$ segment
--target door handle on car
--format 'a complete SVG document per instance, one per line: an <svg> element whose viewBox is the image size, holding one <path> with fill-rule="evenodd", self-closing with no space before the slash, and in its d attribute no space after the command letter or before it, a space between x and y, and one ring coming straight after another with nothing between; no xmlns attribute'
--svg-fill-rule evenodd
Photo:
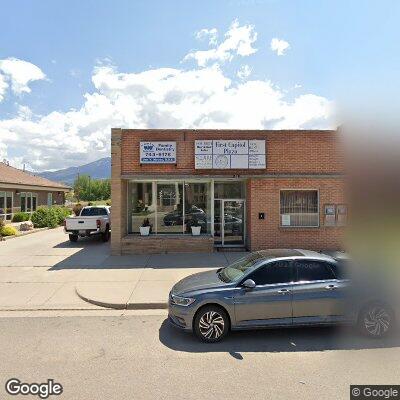
<svg viewBox="0 0 400 400"><path fill-rule="evenodd" d="M325 289L330 290L334 290L338 288L338 286L332 284L327 286L326 285Z"/></svg>
<svg viewBox="0 0 400 400"><path fill-rule="evenodd" d="M289 294L290 292L290 290L288 289L281 289L277 291L279 292L278 293L283 295L285 294Z"/></svg>

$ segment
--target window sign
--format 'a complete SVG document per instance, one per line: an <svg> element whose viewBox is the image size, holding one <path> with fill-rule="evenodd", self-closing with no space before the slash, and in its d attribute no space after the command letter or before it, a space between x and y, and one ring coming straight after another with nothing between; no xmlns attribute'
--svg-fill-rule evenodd
<svg viewBox="0 0 400 400"><path fill-rule="evenodd" d="M176 164L176 142L140 142L140 164Z"/></svg>
<svg viewBox="0 0 400 400"><path fill-rule="evenodd" d="M266 159L265 140L195 140L195 169L266 169Z"/></svg>

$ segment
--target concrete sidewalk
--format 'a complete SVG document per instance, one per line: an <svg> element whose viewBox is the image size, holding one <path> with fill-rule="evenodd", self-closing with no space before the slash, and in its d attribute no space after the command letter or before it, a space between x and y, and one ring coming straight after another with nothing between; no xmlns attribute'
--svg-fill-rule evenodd
<svg viewBox="0 0 400 400"><path fill-rule="evenodd" d="M187 275L210 269L208 268L175 268L163 269L143 268L121 269L117 268L105 269L79 269L54 271L41 267L0 267L0 310L14 311L19 310L70 310L95 309L99 306L118 309L142 309L165 308L167 304L168 293L173 284Z"/></svg>
<svg viewBox="0 0 400 400"><path fill-rule="evenodd" d="M166 308L169 290L175 282L190 274L227 265L245 254L238 252L227 253L217 252L209 254L198 253L120 256L109 256L109 245L94 238L81 240L71 244L61 228L56 228L5 242L0 242L0 310L69 310L96 309L100 306L119 309L137 309Z"/></svg>

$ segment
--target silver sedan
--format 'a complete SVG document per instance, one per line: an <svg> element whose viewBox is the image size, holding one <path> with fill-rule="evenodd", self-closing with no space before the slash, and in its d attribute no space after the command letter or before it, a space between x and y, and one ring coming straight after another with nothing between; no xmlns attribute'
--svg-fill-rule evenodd
<svg viewBox="0 0 400 400"><path fill-rule="evenodd" d="M319 325L346 323L356 324L363 333L372 337L383 337L394 327L395 313L387 299L380 298L376 290L357 290L350 279L346 266L343 262L328 255L306 250L282 249L254 252L224 268L195 274L185 278L173 286L169 296L169 321L176 327L193 332L204 342L215 342L221 340L230 330Z"/></svg>

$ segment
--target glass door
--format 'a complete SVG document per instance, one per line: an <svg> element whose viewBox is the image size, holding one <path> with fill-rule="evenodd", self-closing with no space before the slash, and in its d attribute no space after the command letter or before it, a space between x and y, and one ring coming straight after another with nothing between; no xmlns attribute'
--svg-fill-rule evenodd
<svg viewBox="0 0 400 400"><path fill-rule="evenodd" d="M245 228L245 204L244 200L215 200L214 207L214 241L216 246L244 246Z"/></svg>

